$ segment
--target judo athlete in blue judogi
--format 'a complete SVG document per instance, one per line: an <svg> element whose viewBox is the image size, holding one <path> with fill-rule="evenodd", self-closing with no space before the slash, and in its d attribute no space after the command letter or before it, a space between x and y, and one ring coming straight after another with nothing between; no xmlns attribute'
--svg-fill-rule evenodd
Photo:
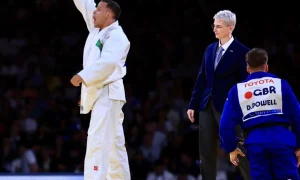
<svg viewBox="0 0 300 180"><path fill-rule="evenodd" d="M267 73L268 69L268 55L266 51L262 49L256 48L251 50L246 54L247 70L250 74L244 82L239 83L232 88L228 95L220 122L220 130L221 146L226 152L230 154L230 160L234 165L238 166L238 155L249 157L251 175L253 180L299 180L298 170L300 153L299 151L300 145L300 111L299 104L290 86L287 81L280 79L273 74ZM237 147L235 128L239 124L247 134L244 146L246 149L246 154L244 155ZM291 127L292 131L288 128Z"/></svg>

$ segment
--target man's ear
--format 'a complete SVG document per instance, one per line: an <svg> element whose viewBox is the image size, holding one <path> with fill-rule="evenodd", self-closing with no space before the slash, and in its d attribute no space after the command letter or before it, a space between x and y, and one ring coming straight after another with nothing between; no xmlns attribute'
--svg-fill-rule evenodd
<svg viewBox="0 0 300 180"><path fill-rule="evenodd" d="M229 32L232 32L234 28L233 26L229 26L230 28Z"/></svg>
<svg viewBox="0 0 300 180"><path fill-rule="evenodd" d="M111 15L112 17L112 12L108 11L110 12L107 12L106 17L107 20Z"/></svg>
<svg viewBox="0 0 300 180"><path fill-rule="evenodd" d="M246 69L249 74L251 73L249 66L247 66Z"/></svg>

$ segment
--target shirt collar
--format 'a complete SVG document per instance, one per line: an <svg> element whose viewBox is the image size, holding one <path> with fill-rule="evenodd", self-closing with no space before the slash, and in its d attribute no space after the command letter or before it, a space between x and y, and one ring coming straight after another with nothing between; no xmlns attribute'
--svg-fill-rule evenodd
<svg viewBox="0 0 300 180"><path fill-rule="evenodd" d="M257 72L254 72L248 75L247 79L245 80L247 81L253 79L255 79L265 77L270 77L277 78L277 76L273 74L267 72L261 71Z"/></svg>
<svg viewBox="0 0 300 180"><path fill-rule="evenodd" d="M221 44L219 40L219 46L217 47L223 46L222 47L225 52L227 50L230 45L234 40L233 35L230 40L224 44L222 46Z"/></svg>
<svg viewBox="0 0 300 180"><path fill-rule="evenodd" d="M108 26L102 29L100 32L103 31L104 32L108 30L108 29L115 28L119 26L119 22L117 21L115 21L115 22Z"/></svg>

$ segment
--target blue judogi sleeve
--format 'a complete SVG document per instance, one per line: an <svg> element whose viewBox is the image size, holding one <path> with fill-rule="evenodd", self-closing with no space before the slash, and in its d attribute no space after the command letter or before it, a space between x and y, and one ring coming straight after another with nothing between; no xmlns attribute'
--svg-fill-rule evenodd
<svg viewBox="0 0 300 180"><path fill-rule="evenodd" d="M223 112L220 121L219 134L220 132L221 147L226 151L224 152L229 153L233 151L237 148L237 144L238 142L236 138L236 133L235 126L241 123L242 117L242 113L238 102L237 91L237 86L234 86L230 91L228 95L228 97L225 103Z"/></svg>
<svg viewBox="0 0 300 180"><path fill-rule="evenodd" d="M288 82L284 80L282 80L282 86L283 84L285 94L284 94L285 99L284 99L283 103L287 103L285 106L289 113L291 121L290 121L293 133L296 135L296 144L297 148L300 148L300 108L299 103Z"/></svg>

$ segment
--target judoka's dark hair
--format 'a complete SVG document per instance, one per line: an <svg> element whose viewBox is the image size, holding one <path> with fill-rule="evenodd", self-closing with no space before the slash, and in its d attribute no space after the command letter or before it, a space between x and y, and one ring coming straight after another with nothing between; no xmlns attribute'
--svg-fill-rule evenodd
<svg viewBox="0 0 300 180"><path fill-rule="evenodd" d="M268 62L268 54L266 50L259 48L252 48L246 55L246 61L249 68L258 68L263 66L267 64Z"/></svg>
<svg viewBox="0 0 300 180"><path fill-rule="evenodd" d="M118 20L120 16L121 12L121 9L118 3L112 0L100 0L103 2L107 3L107 8L108 8L113 12L114 16L115 19Z"/></svg>

